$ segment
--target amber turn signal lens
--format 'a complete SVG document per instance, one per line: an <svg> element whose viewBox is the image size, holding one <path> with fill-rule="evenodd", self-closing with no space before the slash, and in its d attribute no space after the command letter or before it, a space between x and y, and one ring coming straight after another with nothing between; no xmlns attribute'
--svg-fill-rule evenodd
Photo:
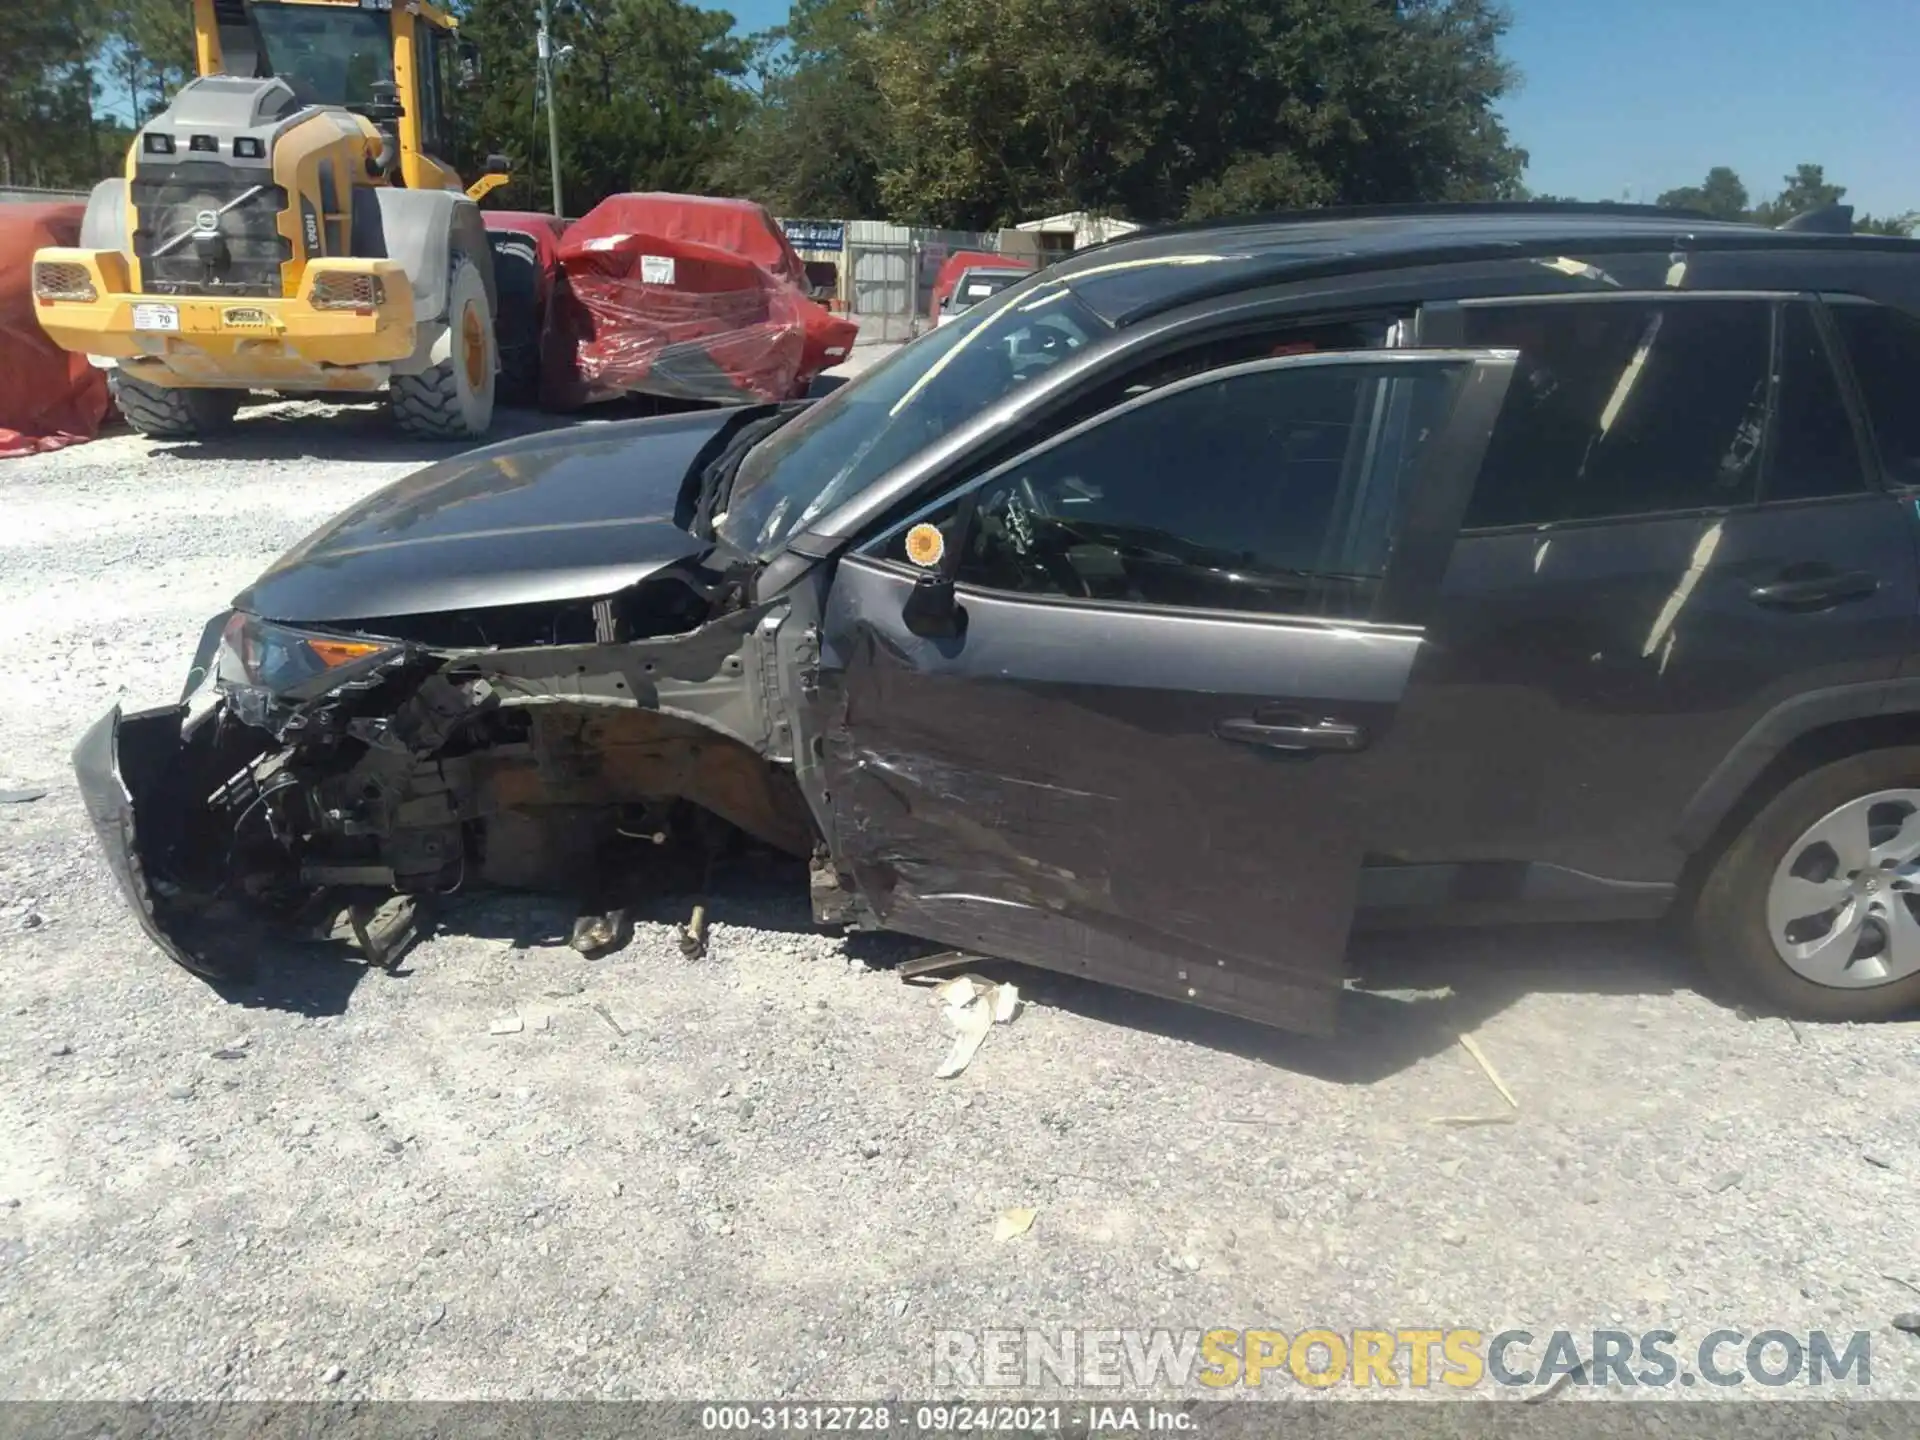
<svg viewBox="0 0 1920 1440"><path fill-rule="evenodd" d="M388 647L374 643L312 639L307 639L307 647L329 670L382 651Z"/></svg>

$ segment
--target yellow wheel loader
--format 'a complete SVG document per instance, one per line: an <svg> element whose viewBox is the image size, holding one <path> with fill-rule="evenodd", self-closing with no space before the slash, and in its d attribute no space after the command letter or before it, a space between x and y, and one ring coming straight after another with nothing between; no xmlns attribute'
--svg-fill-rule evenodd
<svg viewBox="0 0 1920 1440"><path fill-rule="evenodd" d="M478 437L491 425L497 355L494 263L481 213L444 157L451 149L450 101L477 69L447 14L419 0L192 0L199 75L134 136L124 178L101 182L91 194L78 247L39 250L33 276L39 322L56 343L105 367L120 410L144 434L185 439L223 427L251 389L304 395L386 390L401 429L433 440ZM506 161L493 157L475 194L499 184Z"/></svg>

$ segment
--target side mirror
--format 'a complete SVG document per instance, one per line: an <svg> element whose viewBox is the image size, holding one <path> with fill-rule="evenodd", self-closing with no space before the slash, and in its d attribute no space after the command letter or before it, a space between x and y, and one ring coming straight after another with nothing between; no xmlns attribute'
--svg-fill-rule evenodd
<svg viewBox="0 0 1920 1440"><path fill-rule="evenodd" d="M932 572L919 575L903 609L903 620L910 632L923 638L950 639L959 637L965 631L965 612L957 602L954 580L950 576Z"/></svg>
<svg viewBox="0 0 1920 1440"><path fill-rule="evenodd" d="M368 104L356 107L361 114L373 122L376 126L395 123L404 116L405 110L400 102L398 86L390 81L376 81L369 88L370 99Z"/></svg>
<svg viewBox="0 0 1920 1440"><path fill-rule="evenodd" d="M467 40L457 41L457 69L459 86L462 90L477 88L484 80L484 69L481 51L477 43Z"/></svg>
<svg viewBox="0 0 1920 1440"><path fill-rule="evenodd" d="M491 174L511 174L512 164L508 156L497 152L488 154L483 162L483 172Z"/></svg>

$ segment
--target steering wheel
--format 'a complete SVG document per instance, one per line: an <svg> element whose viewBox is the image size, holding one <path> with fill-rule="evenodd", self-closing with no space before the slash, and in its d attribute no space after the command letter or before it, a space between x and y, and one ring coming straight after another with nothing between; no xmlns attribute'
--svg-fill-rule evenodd
<svg viewBox="0 0 1920 1440"><path fill-rule="evenodd" d="M1094 599L1090 585L1070 561L1060 537L1078 538L1071 526L1051 516L1043 506L1029 478L1023 476L1008 501L1009 529L1023 557L1037 562L1061 593Z"/></svg>

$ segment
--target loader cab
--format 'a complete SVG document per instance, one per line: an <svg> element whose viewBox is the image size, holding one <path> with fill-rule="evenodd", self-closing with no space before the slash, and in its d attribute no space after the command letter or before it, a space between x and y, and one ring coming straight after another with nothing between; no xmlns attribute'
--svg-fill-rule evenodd
<svg viewBox="0 0 1920 1440"><path fill-rule="evenodd" d="M399 114L390 120L398 135L399 167L393 181L418 189L465 189L452 162L456 139L454 119L462 65L453 17L429 4L419 2L378 8L339 0L195 0L196 45L201 73L283 78L305 104L348 109L381 124L396 101Z"/></svg>

